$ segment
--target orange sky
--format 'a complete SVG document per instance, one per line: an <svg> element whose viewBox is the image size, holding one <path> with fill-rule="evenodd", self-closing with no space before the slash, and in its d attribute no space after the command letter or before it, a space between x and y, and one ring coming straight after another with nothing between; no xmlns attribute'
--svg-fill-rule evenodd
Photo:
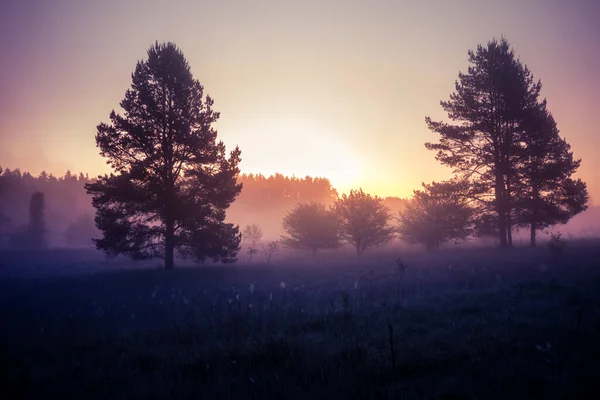
<svg viewBox="0 0 600 400"><path fill-rule="evenodd" d="M217 129L228 147L239 145L242 151L242 171L326 176L341 192L359 186L373 194L407 196L423 182L448 178L451 171L439 165L423 143L437 138L425 128L424 117L444 118L439 101L449 98L459 71L467 68L467 50L504 34L544 87L543 92L562 132L583 162L579 175L587 182L592 198L600 199L600 179L593 175L600 167L600 126L597 122L600 58L598 18L600 9L593 1L444 1L192 1L32 1L26 0L0 5L0 94L0 165L38 173L42 170L62 175L66 169L97 174L109 171L94 144L95 127L117 108L127 88L136 63L154 41L173 41L183 50L197 79L215 100L215 109L222 113Z"/></svg>

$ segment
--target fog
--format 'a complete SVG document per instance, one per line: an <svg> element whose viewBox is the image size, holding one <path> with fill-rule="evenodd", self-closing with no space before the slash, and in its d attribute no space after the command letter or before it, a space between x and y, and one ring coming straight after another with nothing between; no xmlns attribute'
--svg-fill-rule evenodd
<svg viewBox="0 0 600 400"><path fill-rule="evenodd" d="M0 198L0 209L6 217L6 222L0 225L0 246L10 248L10 237L27 223L29 216L29 200L32 194L37 191L44 193L46 206L45 215L47 228L48 244L51 248L93 247L92 237L99 237L100 233L94 225L93 219L96 212L91 203L91 198L84 189L84 184L94 180L86 174L80 173L76 175L68 171L63 177L57 177L43 173L36 177L16 169L5 169L2 175L2 194ZM296 204L316 202L332 205L339 195L337 191L326 178L300 177L289 177L279 174L268 176L248 174L240 176L239 180L243 185L242 192L227 211L226 221L239 225L241 231L247 224L257 224L263 232L262 242L279 239L283 233L282 219ZM600 237L600 206L590 206L587 210L571 218L567 224L554 226L541 232L540 237L542 241L548 239L545 233L558 231L570 238L589 238ZM464 240L442 244L446 248L496 245L495 237L470 237ZM408 200L395 197L383 197L383 203L389 210L393 218L390 223L397 224L396 219ZM526 228L513 232L514 246L528 246L529 232ZM396 238L387 248L405 248L417 250L421 247L417 245L409 245Z"/></svg>

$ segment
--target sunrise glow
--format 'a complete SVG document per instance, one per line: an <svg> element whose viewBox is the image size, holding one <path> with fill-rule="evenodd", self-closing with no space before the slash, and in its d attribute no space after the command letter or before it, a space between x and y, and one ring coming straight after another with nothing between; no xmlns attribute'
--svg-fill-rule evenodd
<svg viewBox="0 0 600 400"><path fill-rule="evenodd" d="M600 32L593 16L598 7L580 1L562 5L551 2L541 8L534 2L428 2L271 2L142 2L87 2L71 1L26 3L16 2L2 10L3 57L0 61L0 164L5 167L62 175L68 169L96 174L109 172L93 141L97 124L107 120L111 109L118 109L136 64L155 40L176 42L186 56L195 77L202 83L222 115L217 125L220 137L230 149L238 144L242 152L242 172L324 176L341 192L360 187L376 195L409 196L421 183L449 178L451 172L438 164L423 144L436 138L425 126L424 117L444 118L439 102L448 98L459 72L467 67L467 50L505 34L520 57L544 85L543 92L562 132L583 162L579 175L586 180L593 201L600 196L599 162L594 150L600 146L600 128L591 120L597 108L598 81L595 77L600 67L600 58L593 50Z"/></svg>

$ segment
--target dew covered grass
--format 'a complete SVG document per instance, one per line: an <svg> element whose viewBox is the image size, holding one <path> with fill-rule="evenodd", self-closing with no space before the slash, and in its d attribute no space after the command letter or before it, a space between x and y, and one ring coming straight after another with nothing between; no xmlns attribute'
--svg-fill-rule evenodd
<svg viewBox="0 0 600 400"><path fill-rule="evenodd" d="M158 270L158 262L135 263L119 259L106 262L101 255L89 250L55 250L34 254L4 253L0 258L1 364L2 398L159 399L163 398L250 399L417 399L440 398L481 399L599 399L600 386L600 242L579 240L567 246L563 265L555 266L547 248L485 249L444 250L436 254L401 253L406 270L402 273L393 251L366 254L359 260L344 254L321 254L316 259L278 255L272 265L186 266L173 271Z"/></svg>

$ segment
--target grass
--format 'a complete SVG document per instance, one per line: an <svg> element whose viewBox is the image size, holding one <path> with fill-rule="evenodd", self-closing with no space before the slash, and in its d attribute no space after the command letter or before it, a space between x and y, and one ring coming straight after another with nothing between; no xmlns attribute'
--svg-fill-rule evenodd
<svg viewBox="0 0 600 400"><path fill-rule="evenodd" d="M596 376L600 366L600 247L596 241L570 242L561 267L555 266L547 248L502 251L493 249L449 250L434 254L405 253L401 258L408 267L400 280L395 254L382 252L357 260L334 254L316 261L294 258L274 260L273 265L216 266L159 271L155 263L135 264L120 260L104 265L101 255L84 251L54 251L28 256L12 252L0 258L0 312L3 317L0 370L3 398L159 399L163 398L338 399L598 399L600 384Z"/></svg>

